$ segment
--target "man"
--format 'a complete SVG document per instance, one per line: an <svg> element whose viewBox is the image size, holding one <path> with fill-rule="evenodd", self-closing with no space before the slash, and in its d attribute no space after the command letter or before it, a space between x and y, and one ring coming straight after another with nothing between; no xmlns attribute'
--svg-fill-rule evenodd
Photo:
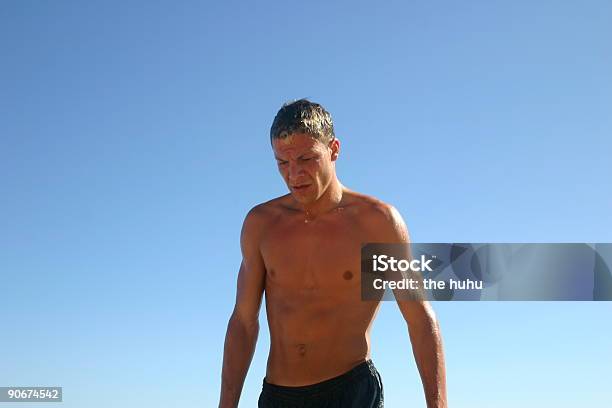
<svg viewBox="0 0 612 408"><path fill-rule="evenodd" d="M340 141L335 137L331 115L320 105L304 99L282 106L271 127L271 143L280 173L291 193L254 207L246 216L241 235L242 262L238 276L236 304L228 325L224 352L220 408L237 407L245 377L253 355L259 330L258 316L264 290L271 341L266 373L258 407L383 407L383 388L380 375L370 359L370 329L381 301L361 301L360 249L363 242L407 243L409 239L407 229L400 215L393 207L374 198L346 189L337 178L335 164L340 152ZM434 313L426 301L397 300L400 310L407 323L414 354L423 383L428 408L446 408L445 370L440 330Z"/></svg>

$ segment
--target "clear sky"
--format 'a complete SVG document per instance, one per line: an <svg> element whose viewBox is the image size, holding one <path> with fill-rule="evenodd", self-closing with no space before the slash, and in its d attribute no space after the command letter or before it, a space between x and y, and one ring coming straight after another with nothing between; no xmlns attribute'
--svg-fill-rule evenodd
<svg viewBox="0 0 612 408"><path fill-rule="evenodd" d="M394 204L402 213L416 242L612 242L612 109L612 4L608 1L432 1L355 2L53 1L5 0L0 7L0 385L63 385L65 407L216 407L225 327L233 306L236 276L240 260L238 238L243 217L253 205L287 192L275 166L267 137L272 118L283 102L304 96L321 103L332 113L342 148L337 171L344 185ZM445 339L450 407L598 407L612 398L608 369L612 361L611 302L463 303L434 303ZM373 359L383 377L387 407L425 407L404 321L394 303L385 303L373 328ZM264 374L269 341L263 310L260 340L245 385L241 407L254 407Z"/></svg>

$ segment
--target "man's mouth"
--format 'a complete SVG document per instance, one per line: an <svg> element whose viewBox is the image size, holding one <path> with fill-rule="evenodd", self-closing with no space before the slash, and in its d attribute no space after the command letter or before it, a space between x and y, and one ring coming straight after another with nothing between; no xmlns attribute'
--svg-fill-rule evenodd
<svg viewBox="0 0 612 408"><path fill-rule="evenodd" d="M311 185L309 184L302 184L300 185L296 185L292 186L293 190L299 190L297 191L305 189Z"/></svg>

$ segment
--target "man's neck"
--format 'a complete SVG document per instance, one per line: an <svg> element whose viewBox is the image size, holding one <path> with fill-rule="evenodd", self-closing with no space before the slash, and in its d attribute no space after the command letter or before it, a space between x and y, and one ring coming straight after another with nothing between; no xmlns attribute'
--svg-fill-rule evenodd
<svg viewBox="0 0 612 408"><path fill-rule="evenodd" d="M319 199L312 203L301 207L307 216L313 218L321 214L323 214L338 207L342 199L344 188L337 178L334 177L330 184Z"/></svg>

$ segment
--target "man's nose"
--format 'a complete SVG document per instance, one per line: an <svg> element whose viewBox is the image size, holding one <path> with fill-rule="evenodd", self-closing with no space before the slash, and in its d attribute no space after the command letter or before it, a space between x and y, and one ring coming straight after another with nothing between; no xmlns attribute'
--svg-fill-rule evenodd
<svg viewBox="0 0 612 408"><path fill-rule="evenodd" d="M294 181L303 174L303 170L302 168L297 162L293 161L289 163L289 179L290 181Z"/></svg>

